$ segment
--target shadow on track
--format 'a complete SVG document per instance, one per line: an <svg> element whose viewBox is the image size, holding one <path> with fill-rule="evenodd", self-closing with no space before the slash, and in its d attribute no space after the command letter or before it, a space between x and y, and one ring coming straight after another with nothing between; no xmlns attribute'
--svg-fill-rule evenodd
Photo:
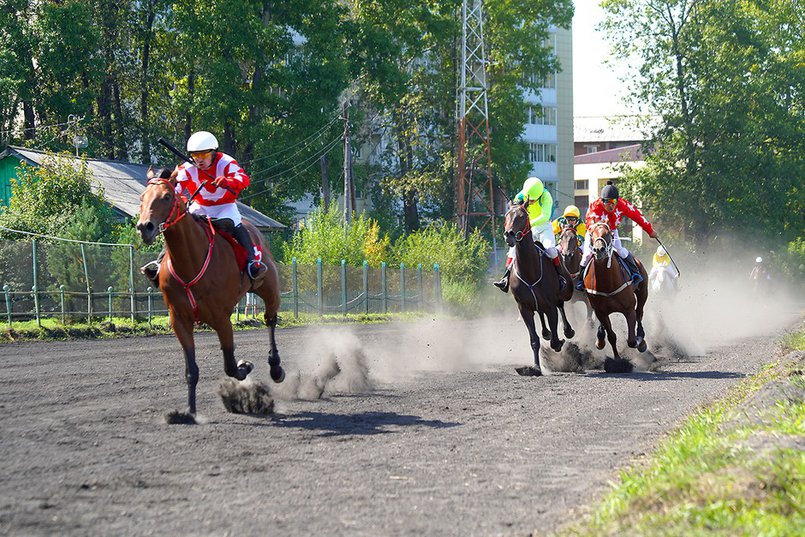
<svg viewBox="0 0 805 537"><path fill-rule="evenodd" d="M458 427L460 423L435 420L425 420L418 416L397 414L392 412L367 412L355 414L335 414L315 412L303 412L289 416L275 416L272 421L275 426L294 428L321 432L319 436L326 437L345 435L369 435L393 433L393 430L386 430L386 427L395 426L400 427L421 426L440 429L445 428Z"/></svg>

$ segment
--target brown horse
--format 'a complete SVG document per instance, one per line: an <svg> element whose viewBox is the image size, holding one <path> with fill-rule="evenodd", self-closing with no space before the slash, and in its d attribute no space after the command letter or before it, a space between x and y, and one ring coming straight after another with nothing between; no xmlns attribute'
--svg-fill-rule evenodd
<svg viewBox="0 0 805 537"><path fill-rule="evenodd" d="M617 341L609 317L612 313L622 313L626 319L628 330L627 345L631 348L637 348L641 353L646 350L645 334L642 323L644 308L648 295L647 274L641 262L636 260L640 272L643 276L643 281L634 289L628 270L615 260L618 256L613 247L613 235L607 223L599 222L590 227L589 230L594 257L584 277L584 285L594 311L601 324L598 330L596 346L599 350L605 346L604 337L605 332L614 353L615 363L605 362L605 369L611 372L631 370L631 363L627 366L622 365L616 346Z"/></svg>
<svg viewBox="0 0 805 537"><path fill-rule="evenodd" d="M572 287L574 292L569 302L573 303L580 302L584 304L587 314L586 318L592 324L593 311L588 299L586 292L574 289L580 275L580 264L582 256L582 250L576 230L570 226L564 226L560 234L558 247L561 262L565 269L570 275L572 279Z"/></svg>
<svg viewBox="0 0 805 537"><path fill-rule="evenodd" d="M233 248L227 240L215 232L210 222L189 216L185 203L175 191L175 173L163 169L157 175L150 169L147 175L149 180L140 202L140 215L136 227L144 243L152 244L161 232L164 236L167 253L161 263L159 274L159 286L169 310L171 326L183 349L186 367L185 374L188 390L188 414L176 413L168 417L171 422L195 423L196 405L196 388L199 377L199 369L196 362L194 339L194 323L204 323L216 330L223 353L225 374L241 381L253 370L253 363L244 360L235 362L231 314L234 307L247 291L253 291L264 300L266 309L264 321L270 332L270 348L268 359L272 381L282 382L284 375L275 339L275 330L280 300L278 273L266 244L254 226L243 220L254 243L262 248L264 262L269 269L258 288L252 290L249 278L238 266Z"/></svg>
<svg viewBox="0 0 805 537"><path fill-rule="evenodd" d="M516 369L523 376L537 376L542 374L539 357L540 341L537 335L534 320L534 312L547 316L550 331L542 333L550 342L551 348L557 352L561 351L564 341L559 339L557 333L558 318L557 309L562 310L564 302L560 295L560 281L552 262L540 245L534 243L528 214L524 206L519 204L511 207L505 216L504 235L507 245L516 247L516 255L510 278L510 288L529 333L534 360L534 365ZM573 337L572 327L565 325L565 337Z"/></svg>

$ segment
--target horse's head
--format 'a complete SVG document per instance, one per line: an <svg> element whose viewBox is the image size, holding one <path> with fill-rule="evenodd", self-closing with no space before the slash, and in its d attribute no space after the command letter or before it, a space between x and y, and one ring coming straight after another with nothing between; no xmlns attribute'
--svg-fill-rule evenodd
<svg viewBox="0 0 805 537"><path fill-rule="evenodd" d="M604 260L611 256L613 245L613 236L608 224L604 222L600 222L593 225L588 231L590 235L590 241L592 246L592 250L595 256L596 260Z"/></svg>
<svg viewBox="0 0 805 537"><path fill-rule="evenodd" d="M147 174L148 182L145 190L140 197L139 217L136 228L144 243L150 245L164 229L166 225L176 220L183 208L183 204L175 191L176 179L176 172L168 169L163 169L155 171L149 168Z"/></svg>
<svg viewBox="0 0 805 537"><path fill-rule="evenodd" d="M530 233L531 229L529 217L524 204L512 204L506 214L504 221L504 237L507 244L511 247L515 246L516 242L520 242L526 234Z"/></svg>
<svg viewBox="0 0 805 537"><path fill-rule="evenodd" d="M559 240L559 251L568 270L572 272L576 270L580 261L581 257L580 247L577 232L572 226L564 226L561 232ZM577 258L576 267L571 267L572 261Z"/></svg>

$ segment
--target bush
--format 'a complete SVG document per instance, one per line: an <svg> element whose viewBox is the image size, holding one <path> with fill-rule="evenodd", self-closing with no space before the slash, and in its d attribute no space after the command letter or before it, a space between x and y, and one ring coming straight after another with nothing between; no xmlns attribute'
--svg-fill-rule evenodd
<svg viewBox="0 0 805 537"><path fill-rule="evenodd" d="M363 215L353 218L349 225L344 225L343 216L337 206L332 205L328 211L316 210L307 218L305 226L293 236L289 242L282 245L283 258L288 264L294 256L299 264L315 264L319 257L325 265L339 265L343 259L351 266L361 266L366 259L370 266L377 267L388 258L390 239L385 235L381 235L379 224Z"/></svg>
<svg viewBox="0 0 805 537"><path fill-rule="evenodd" d="M432 267L435 263L439 264L441 274L444 282L477 285L484 279L488 265L487 256L490 246L476 229L466 241L453 223L440 222L399 239L394 245L394 261L413 268L421 263L426 267Z"/></svg>

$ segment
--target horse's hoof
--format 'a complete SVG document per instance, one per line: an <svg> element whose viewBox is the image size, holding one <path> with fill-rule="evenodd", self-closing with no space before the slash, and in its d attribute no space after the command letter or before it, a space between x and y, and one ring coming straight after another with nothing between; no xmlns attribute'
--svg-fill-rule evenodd
<svg viewBox="0 0 805 537"><path fill-rule="evenodd" d="M568 328L564 330L564 334L567 339L573 338L575 336L575 332L572 328Z"/></svg>
<svg viewBox="0 0 805 537"><path fill-rule="evenodd" d="M607 358L604 362L604 368L605 372L610 373L629 373L633 371L633 364L629 360L625 360L620 358Z"/></svg>
<svg viewBox="0 0 805 537"><path fill-rule="evenodd" d="M547 341L549 341L550 340L552 335L550 330L546 330L548 329L542 331L542 338Z"/></svg>
<svg viewBox="0 0 805 537"><path fill-rule="evenodd" d="M647 343L644 341L646 340L641 340L639 344L637 346L637 350L642 353L643 351L644 353L647 349Z"/></svg>
<svg viewBox="0 0 805 537"><path fill-rule="evenodd" d="M565 341L563 340L558 340L557 344L552 343L551 346L552 350L556 352L561 352L563 345Z"/></svg>
<svg viewBox="0 0 805 537"><path fill-rule="evenodd" d="M597 340L596 343L596 348L600 350L604 348L605 344L605 341L603 340Z"/></svg>
<svg viewBox="0 0 805 537"><path fill-rule="evenodd" d="M284 370L281 366L277 365L278 366L270 366L270 375L272 379L275 383L282 383L285 378L285 374Z"/></svg>
<svg viewBox="0 0 805 537"><path fill-rule="evenodd" d="M182 412L180 411L173 411L165 415L165 420L167 424L171 424L192 425L197 423L195 415L187 411Z"/></svg>
<svg viewBox="0 0 805 537"><path fill-rule="evenodd" d="M630 340L632 341L627 340L627 346L630 348L636 348L638 345L638 343L636 339L634 340Z"/></svg>
<svg viewBox="0 0 805 537"><path fill-rule="evenodd" d="M537 367L531 366L524 366L522 367L515 368L516 372L521 376L541 376L542 374L541 370Z"/></svg>
<svg viewBox="0 0 805 537"><path fill-rule="evenodd" d="M237 365L238 369L239 376L242 375L242 378L239 378L239 380L243 380L252 372L254 368L254 364L249 361L245 360L240 360Z"/></svg>

